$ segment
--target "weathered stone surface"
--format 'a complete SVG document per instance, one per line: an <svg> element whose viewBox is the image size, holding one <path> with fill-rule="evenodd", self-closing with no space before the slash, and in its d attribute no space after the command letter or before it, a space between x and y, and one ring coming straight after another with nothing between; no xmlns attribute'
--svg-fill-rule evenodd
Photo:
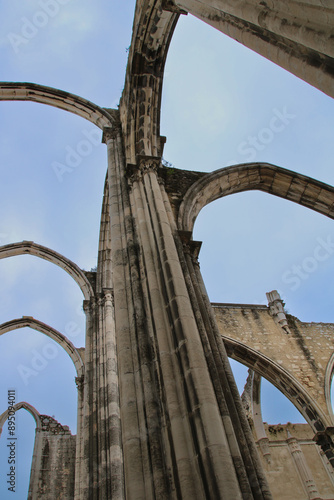
<svg viewBox="0 0 334 500"><path fill-rule="evenodd" d="M57 340L70 355L78 371L78 431L75 439L64 426L39 413L25 402L19 404L34 415L37 428L29 498L74 498L78 500L132 500L245 499L268 500L272 498L228 361L227 353L251 367L276 385L300 410L312 427L314 437L334 465L333 418L329 398L329 388L334 364L333 325L306 324L284 313L282 303L273 295L270 299L270 308L245 305L210 305L197 261L200 243L190 240L193 224L200 210L215 199L237 192L256 189L290 200L334 218L334 189L320 182L269 164L238 165L209 174L179 171L161 164L165 138L160 136L160 111L164 66L169 46L179 14L189 12L333 96L333 9L324 2L301 1L275 2L196 0L137 0L124 89L119 111L100 107L80 97L55 89L28 83L0 83L0 100L28 100L55 106L85 118L101 128L108 153L108 168L103 201L97 271L85 273L65 257L32 242L15 243L0 248L0 258L26 253L46 259L61 267L75 279L83 293L86 318L86 342L84 356L60 333L30 317L2 324L2 332L24 326L31 326ZM277 498L330 498L329 474L315 465L316 443L292 434L279 440L275 438L283 432L277 427L265 428L259 418L252 421L267 476ZM251 398L260 413L260 401L255 385ZM1 426L7 417L6 411L1 417Z"/></svg>
<svg viewBox="0 0 334 500"><path fill-rule="evenodd" d="M248 305L213 304L213 308L219 329L222 334L230 356L242 362L257 371L280 389L297 407L312 426L313 412L318 412L318 417L325 427L332 425L333 415L329 398L329 385L331 381L327 372L331 369L330 364L334 350L334 324L304 323L289 314L286 315L289 331L289 335L281 328L270 313L270 309L264 306ZM311 413L307 412L308 403L312 409ZM305 402L305 395L308 395L309 403Z"/></svg>

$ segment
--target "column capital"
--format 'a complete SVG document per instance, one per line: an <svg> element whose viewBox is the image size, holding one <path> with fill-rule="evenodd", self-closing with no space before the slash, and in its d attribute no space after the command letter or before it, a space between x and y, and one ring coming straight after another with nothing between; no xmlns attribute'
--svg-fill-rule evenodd
<svg viewBox="0 0 334 500"><path fill-rule="evenodd" d="M137 155L137 164L127 164L126 169L126 175L128 182L129 187L132 188L134 182L138 182L143 181L143 177L146 173L153 172L158 176L159 183L163 183L163 182L158 175L159 169L161 166L161 157L150 156L142 155Z"/></svg>
<svg viewBox="0 0 334 500"><path fill-rule="evenodd" d="M102 143L103 143L107 144L108 140L112 139L116 139L119 133L119 131L118 127L114 126L112 127L105 127L103 128Z"/></svg>
<svg viewBox="0 0 334 500"><path fill-rule="evenodd" d="M114 292L112 288L103 288L103 295L104 299L112 302L113 305L114 303Z"/></svg>

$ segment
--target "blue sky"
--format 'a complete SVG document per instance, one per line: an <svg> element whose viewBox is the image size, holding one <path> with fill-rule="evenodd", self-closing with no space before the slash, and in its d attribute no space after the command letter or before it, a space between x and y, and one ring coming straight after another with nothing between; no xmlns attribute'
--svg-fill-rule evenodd
<svg viewBox="0 0 334 500"><path fill-rule="evenodd" d="M178 24L167 60L162 105L161 134L168 136L163 157L177 168L209 172L229 165L251 161L269 162L313 177L330 184L334 183L332 130L334 124L333 101L325 95L191 16L182 16ZM96 129L91 123L63 111L34 103L2 102L0 106L0 244L28 240L50 247L74 261L87 271L96 265L103 185L107 166L105 145L98 143ZM200 262L210 298L213 302L265 303L265 293L273 289L279 290L290 313L305 321L333 322L333 289L334 253L328 252L327 260L316 262L311 271L307 265L320 241L334 241L332 221L307 209L263 193L240 193L217 201L201 211L195 226L194 238L203 241ZM122 91L135 2L128 0L117 1L57 0L54 14L42 17L38 14L46 4L43 0L26 2L0 0L2 23L0 30L1 80L34 82L72 92L105 107L116 107ZM1 337L1 369L0 413L6 408L7 390L13 387L17 392L17 401L26 400L40 412L52 415L76 433L76 394L74 366L66 354L48 338L30 329L21 329ZM0 261L0 323L26 315L43 321L67 335L76 346L84 346L84 321L81 292L68 275L49 263L33 257L23 256ZM34 421L26 411L17 413L19 472L16 499L26 498L29 471L34 435ZM299 415L264 385L264 418L272 423L298 419ZM68 150L80 151L80 143L89 136L91 145L86 154L80 154L76 166L62 176L57 175L57 163L64 162ZM0 447L0 497L10 498L2 475L8 468L3 440ZM271 126L274 116L281 117L279 131ZM29 377L22 376L22 366L37 372ZM240 386L244 383L245 369L237 372ZM300 267L303 277L296 276L295 265ZM46 25L37 28L38 20Z"/></svg>

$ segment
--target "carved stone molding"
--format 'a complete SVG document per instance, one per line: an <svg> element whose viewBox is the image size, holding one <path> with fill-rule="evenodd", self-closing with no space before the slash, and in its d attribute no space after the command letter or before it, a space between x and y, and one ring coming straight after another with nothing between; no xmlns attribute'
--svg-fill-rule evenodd
<svg viewBox="0 0 334 500"><path fill-rule="evenodd" d="M269 311L271 315L279 326L281 326L284 331L288 334L292 333L289 328L287 319L284 308L284 303L279 294L275 289L273 291L266 293L267 298L269 307Z"/></svg>
<svg viewBox="0 0 334 500"><path fill-rule="evenodd" d="M161 158L152 156L138 155L137 158L137 164L127 164L126 169L126 175L128 182L129 188L131 189L134 183L143 181L143 177L146 173L153 172L158 176L158 183L164 185L164 180L160 178L159 174L159 170L161 166Z"/></svg>
<svg viewBox="0 0 334 500"><path fill-rule="evenodd" d="M114 303L114 293L113 289L109 288L104 288L103 291L103 297L104 303L109 302L110 302L113 307Z"/></svg>
<svg viewBox="0 0 334 500"><path fill-rule="evenodd" d="M138 155L137 158L137 166L142 173L150 172L152 171L156 173L158 172L158 169L161 165L161 157Z"/></svg>
<svg viewBox="0 0 334 500"><path fill-rule="evenodd" d="M120 132L119 128L117 127L105 127L103 128L102 143L108 144L106 143L110 140L115 140L119 134Z"/></svg>
<svg viewBox="0 0 334 500"><path fill-rule="evenodd" d="M271 462L271 456L269 444L269 438L263 437L258 440L257 443L258 444L262 454L267 463L270 464Z"/></svg>

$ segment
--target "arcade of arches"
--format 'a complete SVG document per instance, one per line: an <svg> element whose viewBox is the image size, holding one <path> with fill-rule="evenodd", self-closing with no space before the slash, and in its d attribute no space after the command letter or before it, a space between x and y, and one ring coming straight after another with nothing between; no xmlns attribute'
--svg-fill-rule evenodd
<svg viewBox="0 0 334 500"><path fill-rule="evenodd" d="M285 312L282 300L275 290L267 293L268 306L240 304L210 304L197 262L201 244L192 238L193 225L200 210L213 200L237 192L258 189L302 205L334 219L334 187L270 164L258 163L234 166L208 174L172 169L161 164L165 138L160 135L159 122L164 66L168 49L179 16L191 13L333 97L334 56L332 31L334 12L328 2L308 1L275 2L192 0L137 0L132 40L119 110L102 108L76 95L36 84L1 82L0 100L28 100L54 106L86 118L102 130L109 159L103 201L97 271L86 273L64 256L29 240L0 247L0 259L27 253L51 261L71 275L83 292L86 318L86 349L78 350L62 333L30 316L0 324L0 334L26 325L56 340L70 356L77 370L78 402L78 428L76 437L52 418L41 414L27 402L18 403L12 410L26 409L36 420L36 438L28 498L114 499L214 499L331 499L334 494L334 419L329 397L334 363L333 324L305 324ZM264 426L261 415L260 388L261 375L271 382L297 407L309 425ZM227 359L228 355L251 368L241 400ZM0 417L1 430L8 416L8 409Z"/></svg>

